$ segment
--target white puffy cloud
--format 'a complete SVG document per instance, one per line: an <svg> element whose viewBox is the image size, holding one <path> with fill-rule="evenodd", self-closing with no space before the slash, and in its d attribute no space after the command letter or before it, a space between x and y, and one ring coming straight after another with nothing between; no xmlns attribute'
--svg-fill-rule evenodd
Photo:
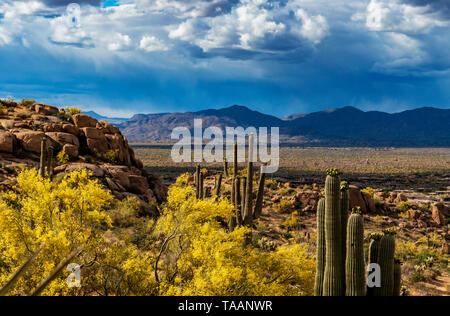
<svg viewBox="0 0 450 316"><path fill-rule="evenodd" d="M377 0L371 0L367 7L365 18L366 27L370 30L375 31L386 31L418 33L428 32L435 27L441 27L449 25L447 21L441 19L437 14L430 12L428 6L415 6L395 1ZM358 16L355 14L354 19L356 20Z"/></svg>
<svg viewBox="0 0 450 316"><path fill-rule="evenodd" d="M288 2L289 5L272 4L259 0L241 0L239 4L233 7L229 13L213 17L200 18L184 21L170 30L169 37L186 41L201 48L205 51L216 49L242 49L256 52L263 51L289 50L304 45L306 41L316 45L328 34L328 25L325 17L318 15L311 15L305 10ZM292 42L294 38L298 42L293 45L280 45L281 42Z"/></svg>
<svg viewBox="0 0 450 316"><path fill-rule="evenodd" d="M6 30L1 25L0 28L0 46L6 45L10 43L11 43L12 40L10 36Z"/></svg>
<svg viewBox="0 0 450 316"><path fill-rule="evenodd" d="M327 34L329 30L328 24L325 18L321 15L313 16L309 16L307 12L303 9L297 9L295 12L295 16L303 23L297 31L305 38L316 44L320 42Z"/></svg>
<svg viewBox="0 0 450 316"><path fill-rule="evenodd" d="M108 45L107 46L110 51L117 51L125 49L131 46L131 38L127 35L122 34L120 33L116 33L111 39Z"/></svg>
<svg viewBox="0 0 450 316"><path fill-rule="evenodd" d="M139 48L147 52L163 51L167 51L169 48L166 44L159 39L154 36L149 35L151 36L143 36L140 42Z"/></svg>

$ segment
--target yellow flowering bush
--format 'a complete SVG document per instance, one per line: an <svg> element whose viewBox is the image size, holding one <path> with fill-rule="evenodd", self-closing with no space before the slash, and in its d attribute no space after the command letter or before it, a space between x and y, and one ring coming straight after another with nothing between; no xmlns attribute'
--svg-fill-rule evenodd
<svg viewBox="0 0 450 316"><path fill-rule="evenodd" d="M110 219L103 211L112 199L110 193L102 189L96 181L90 179L87 171L77 171L66 176L58 183L40 177L34 169L20 171L18 175L16 188L12 191L0 193L0 284L4 284L8 279L26 260L36 249L45 244L44 248L34 261L28 273L21 278L11 294L26 294L51 272L58 263L70 253L79 248L86 252L93 251L103 240L100 228L110 225ZM69 290L63 276L50 284L43 294L69 294Z"/></svg>
<svg viewBox="0 0 450 316"><path fill-rule="evenodd" d="M275 251L262 251L251 246L243 247L245 236L250 232L250 228L240 227L231 232L227 231L225 222L233 213L233 206L225 199L217 200L196 200L194 189L190 186L186 187L175 184L169 190L168 200L161 217L157 222L155 232L164 236L160 254L162 259L157 262L158 270L158 280L160 284L160 294L167 295L312 295L313 291L315 270L315 262L308 249L300 245L289 245L280 247Z"/></svg>

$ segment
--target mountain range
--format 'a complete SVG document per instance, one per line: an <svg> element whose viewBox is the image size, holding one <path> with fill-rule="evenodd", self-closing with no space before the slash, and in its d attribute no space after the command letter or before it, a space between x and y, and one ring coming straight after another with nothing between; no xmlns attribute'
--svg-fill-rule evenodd
<svg viewBox="0 0 450 316"><path fill-rule="evenodd" d="M230 107L219 109L211 109L194 112L146 114L138 114L129 119L112 119L120 128L125 136L132 142L170 141L170 135L173 128L181 126L193 129L194 118L203 118L203 128L210 126L216 126L221 128L241 126L245 128L250 126L259 127L280 127L280 140L285 143L296 144L304 146L361 146L434 147L450 147L450 109L442 109L426 107L395 113L389 113L377 111L363 111L351 106L310 113L294 114L281 119L277 117L252 110L244 106L234 105Z"/></svg>

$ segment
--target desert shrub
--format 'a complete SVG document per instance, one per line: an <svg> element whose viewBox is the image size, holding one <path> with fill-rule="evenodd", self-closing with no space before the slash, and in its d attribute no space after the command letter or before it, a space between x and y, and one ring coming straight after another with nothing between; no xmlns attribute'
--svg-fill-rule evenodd
<svg viewBox="0 0 450 316"><path fill-rule="evenodd" d="M285 196L292 195L296 193L296 190L292 188L287 188L283 187L285 188L281 188L279 192L281 194L279 195Z"/></svg>
<svg viewBox="0 0 450 316"><path fill-rule="evenodd" d="M21 105L25 107L29 107L33 106L36 102L35 100L31 99L27 99L23 98L20 102Z"/></svg>
<svg viewBox="0 0 450 316"><path fill-rule="evenodd" d="M63 151L60 151L57 155L57 162L62 165L68 163L70 159L67 153Z"/></svg>
<svg viewBox="0 0 450 316"><path fill-rule="evenodd" d="M119 157L119 150L115 149L117 150L110 149L105 153L105 157L108 162L112 164L117 164L120 162Z"/></svg>
<svg viewBox="0 0 450 316"><path fill-rule="evenodd" d="M313 258L305 247L298 245L292 245L279 247L274 251L261 251L250 245L244 248L242 246L245 237L249 232L248 228L240 227L229 233L224 226L224 221L233 214L233 206L226 200L199 200L195 199L193 188L176 185L170 186L167 204L163 209L161 218L157 221L155 233L161 235L164 242L160 249L165 259L159 263L158 277L161 290L160 294L171 295L311 295L313 289L315 265Z"/></svg>
<svg viewBox="0 0 450 316"><path fill-rule="evenodd" d="M278 188L278 183L276 181L269 179L265 181L265 187L270 189L275 190Z"/></svg>
<svg viewBox="0 0 450 316"><path fill-rule="evenodd" d="M287 227L288 230L295 230L299 229L300 225L299 216L297 211L295 211L290 214L290 215L283 223L284 226Z"/></svg>
<svg viewBox="0 0 450 316"><path fill-rule="evenodd" d="M188 172L183 174L176 179L176 185L179 186L183 186L187 184L188 182L188 180L191 176L192 175Z"/></svg>
<svg viewBox="0 0 450 316"><path fill-rule="evenodd" d="M14 191L2 192L0 196L0 256L2 264L0 268L0 284L4 284L7 280L33 252L41 246L46 245L23 277L19 280L10 294L15 295L27 293L52 271L59 262L75 249L81 248L86 257L103 243L102 230L110 225L111 221L104 211L105 207L111 202L112 198L109 192L105 191L98 182L89 178L90 174L85 170L69 174L59 183L52 182L39 176L35 169L21 171L17 178L17 185ZM71 293L71 289L67 287L66 280L67 276L65 271L44 290L43 295L59 295Z"/></svg>
<svg viewBox="0 0 450 316"><path fill-rule="evenodd" d="M121 201L116 200L110 210L108 210L108 214L112 221L114 227L130 227L136 224L139 220L137 217L140 210L140 204L138 200L134 197L128 197Z"/></svg>
<svg viewBox="0 0 450 316"><path fill-rule="evenodd" d="M417 209L417 207L416 205L411 203L407 201L400 201L400 202L396 204L396 209L399 209L397 210L405 212L408 211L410 209Z"/></svg>
<svg viewBox="0 0 450 316"><path fill-rule="evenodd" d="M374 189L370 187L366 187L366 188L361 190L361 192L363 192L367 193L370 197L374 198L374 193L375 193Z"/></svg>
<svg viewBox="0 0 450 316"><path fill-rule="evenodd" d="M281 213L291 213L294 209L294 208L291 202L288 200L284 198L283 197L277 205L276 204L277 210Z"/></svg>
<svg viewBox="0 0 450 316"><path fill-rule="evenodd" d="M71 116L82 113L82 110L75 107L67 107L63 109L62 108L62 112L69 116Z"/></svg>

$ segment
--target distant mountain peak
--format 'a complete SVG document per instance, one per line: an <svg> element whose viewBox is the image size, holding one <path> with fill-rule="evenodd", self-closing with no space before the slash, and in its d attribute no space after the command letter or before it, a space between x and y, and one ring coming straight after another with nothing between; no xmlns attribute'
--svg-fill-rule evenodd
<svg viewBox="0 0 450 316"><path fill-rule="evenodd" d="M379 111L363 111L352 106L348 106L310 113L294 114L282 119L253 110L245 106L235 104L228 107L216 109L207 109L195 112L175 113L139 114L119 125L125 135L132 141L170 140L171 131L176 127L182 126L192 129L194 118L203 119L203 127L216 126L223 128L227 126L234 127L241 126L245 128L250 126L257 127L280 127L280 140L295 143L329 146L430 146L450 146L450 109L445 110L427 107L392 114Z"/></svg>

